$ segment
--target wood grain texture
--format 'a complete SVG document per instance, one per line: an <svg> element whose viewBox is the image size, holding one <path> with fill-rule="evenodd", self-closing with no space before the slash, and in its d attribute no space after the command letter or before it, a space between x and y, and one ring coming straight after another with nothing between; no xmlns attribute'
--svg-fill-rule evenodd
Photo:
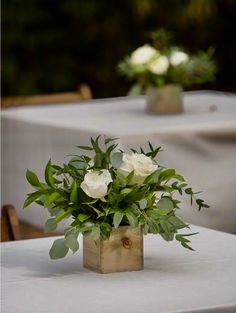
<svg viewBox="0 0 236 313"><path fill-rule="evenodd" d="M96 245L90 235L83 235L83 255L84 267L85 267L100 273L108 273L130 271L137 271L143 269L143 233L141 228L132 229L126 226L122 226L117 229L113 229L113 231L109 239L100 242Z"/></svg>
<svg viewBox="0 0 236 313"><path fill-rule="evenodd" d="M176 85L166 85L168 86L158 87L160 88L149 87L147 90L147 110L149 113L158 114L177 114L182 112L183 111L182 96L182 89L180 86Z"/></svg>
<svg viewBox="0 0 236 313"><path fill-rule="evenodd" d="M1 217L1 242L7 241L18 240L38 238L53 236L57 236L62 235L62 233L56 232L46 232L43 230L39 228L29 224L23 222L18 219L17 215L16 210L13 205L9 204L7 204L2 206Z"/></svg>

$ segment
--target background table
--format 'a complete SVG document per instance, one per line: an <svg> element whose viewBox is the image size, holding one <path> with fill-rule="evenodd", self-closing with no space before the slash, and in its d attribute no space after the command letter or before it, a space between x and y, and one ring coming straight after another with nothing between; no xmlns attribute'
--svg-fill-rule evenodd
<svg viewBox="0 0 236 313"><path fill-rule="evenodd" d="M42 227L47 217L46 210L37 208L27 209L27 213L21 209L26 195L30 190L25 179L26 168L30 168L37 173L43 173L44 166L50 157L55 162L65 162L64 156L70 153L77 153L76 145L87 144L91 136L96 136L100 134L119 138L120 147L126 151L131 147L136 148L142 146L147 147L147 142L151 141L153 145L162 146L164 150L159 156L159 164L175 168L184 175L189 183L196 191L203 190L202 197L210 204L211 208L207 210L203 210L199 213L195 207L190 207L189 199L184 199L182 209L180 213L187 221L197 224L236 233L236 212L235 208L236 198L236 96L215 92L190 92L184 94L184 113L180 115L164 116L150 115L145 112L145 97L96 100L85 102L78 105L73 104L69 105L19 108L4 110L2 116L2 203L10 202L17 206L18 214L21 219Z"/></svg>
<svg viewBox="0 0 236 313"><path fill-rule="evenodd" d="M56 313L60 312L81 313L114 313L118 312L141 313L145 312L154 313L186 312L201 313L205 312L232 313L236 311L236 236L229 234L193 226L191 231L199 231L198 235L192 237L192 246L196 249L195 253L182 248L178 242L166 242L158 236L145 235L144 250L144 271L109 274L99 274L82 268L82 251L74 255L68 255L65 259L54 261L50 260L47 254L54 238L37 239L5 243L1 243L2 251L2 313L41 313L45 312ZM82 249L82 241L80 245Z"/></svg>

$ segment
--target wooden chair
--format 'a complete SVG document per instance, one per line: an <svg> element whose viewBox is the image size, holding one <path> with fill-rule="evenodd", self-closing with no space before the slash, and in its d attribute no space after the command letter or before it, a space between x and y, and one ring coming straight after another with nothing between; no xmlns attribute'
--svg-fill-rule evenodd
<svg viewBox="0 0 236 313"><path fill-rule="evenodd" d="M1 241L20 240L21 238L21 234L19 222L15 209L12 205L5 205L2 207L1 216Z"/></svg>
<svg viewBox="0 0 236 313"><path fill-rule="evenodd" d="M19 221L16 211L13 205L9 204L7 205L3 205L1 215L1 241L7 241L18 240L29 239L38 238L61 235L61 233L53 232L45 232L42 230L38 228L23 222Z"/></svg>
<svg viewBox="0 0 236 313"><path fill-rule="evenodd" d="M70 103L77 102L83 100L88 100L92 98L92 93L90 87L87 85L83 84L78 87L78 91L76 92L58 93L53 94L49 94L30 96L8 97L2 97L1 100L1 107L4 108L23 106L32 105L40 105L57 104Z"/></svg>

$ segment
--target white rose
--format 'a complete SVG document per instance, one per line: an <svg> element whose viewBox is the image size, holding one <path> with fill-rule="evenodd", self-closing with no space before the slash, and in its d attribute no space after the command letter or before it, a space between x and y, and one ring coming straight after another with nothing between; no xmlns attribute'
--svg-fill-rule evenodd
<svg viewBox="0 0 236 313"><path fill-rule="evenodd" d="M113 181L112 180L110 172L107 170L98 171L90 170L84 177L84 179L80 186L83 191L90 197L95 199L99 199L104 197L107 193L108 189L108 184Z"/></svg>
<svg viewBox="0 0 236 313"><path fill-rule="evenodd" d="M124 153L123 152L122 161L122 162L119 168L118 167L118 171L126 177L130 174L129 173L133 171L134 169L134 167L132 161L132 155L131 155Z"/></svg>
<svg viewBox="0 0 236 313"><path fill-rule="evenodd" d="M154 60L149 64L148 68L153 74L162 75L160 74L165 74L167 71L169 66L169 62L167 57L165 56L160 56Z"/></svg>
<svg viewBox="0 0 236 313"><path fill-rule="evenodd" d="M122 174L127 177L128 176L130 172L134 171L134 175L132 179L131 184L142 184L146 178L148 176L157 169L157 165L153 164L153 162L151 158L143 154L139 154L135 153L131 155L125 154L123 154L123 161L121 165L118 170Z"/></svg>
<svg viewBox="0 0 236 313"><path fill-rule="evenodd" d="M170 60L171 65L176 66L177 66L188 61L189 59L189 58L188 54L185 53L181 51L175 51L171 53Z"/></svg>
<svg viewBox="0 0 236 313"><path fill-rule="evenodd" d="M156 49L148 45L145 45L135 50L131 55L130 60L131 64L136 65L140 65L148 63L158 52Z"/></svg>

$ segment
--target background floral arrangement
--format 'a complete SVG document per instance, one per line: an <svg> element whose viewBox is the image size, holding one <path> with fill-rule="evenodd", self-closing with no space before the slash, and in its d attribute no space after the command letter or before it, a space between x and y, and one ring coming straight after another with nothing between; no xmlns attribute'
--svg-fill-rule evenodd
<svg viewBox="0 0 236 313"><path fill-rule="evenodd" d="M187 53L181 48L170 45L170 41L171 35L162 29L153 33L152 36L154 42L153 46L146 44L138 48L122 61L118 66L119 72L136 83L130 88L129 95L142 93L150 86L159 87L168 84L178 84L184 87L188 87L214 80L216 69L215 63L212 59L213 50L211 47L207 52L201 51L195 55L191 55Z"/></svg>
<svg viewBox="0 0 236 313"><path fill-rule="evenodd" d="M149 143L150 151L146 152L141 148L139 152L131 148L131 154L126 154L121 150L117 151L116 139L105 139L103 144L99 143L99 136L95 139L91 138L91 146L78 146L78 148L88 151L88 155L75 155L68 163L61 166L48 162L45 169L45 182L40 182L36 174L27 169L26 177L29 183L36 191L30 193L24 203L24 208L34 202L48 209L51 216L46 223L45 228L49 231L55 230L60 222L71 216L73 220L65 231L64 238L56 239L50 250L50 258L55 259L62 258L68 253L69 249L74 253L79 249L78 237L79 233L91 235L95 242L109 238L113 227L117 228L123 225L127 225L131 227L142 227L145 234L149 233L160 234L164 240L170 241L176 239L186 248L191 249L188 237L194 234L180 234L179 230L190 227L175 214L181 202L174 197L176 192L181 195L184 193L190 196L191 200L195 200L200 210L209 206L202 200L195 197L195 193L186 184L183 177L173 169L168 169L158 165L155 159L161 148L155 148Z"/></svg>

